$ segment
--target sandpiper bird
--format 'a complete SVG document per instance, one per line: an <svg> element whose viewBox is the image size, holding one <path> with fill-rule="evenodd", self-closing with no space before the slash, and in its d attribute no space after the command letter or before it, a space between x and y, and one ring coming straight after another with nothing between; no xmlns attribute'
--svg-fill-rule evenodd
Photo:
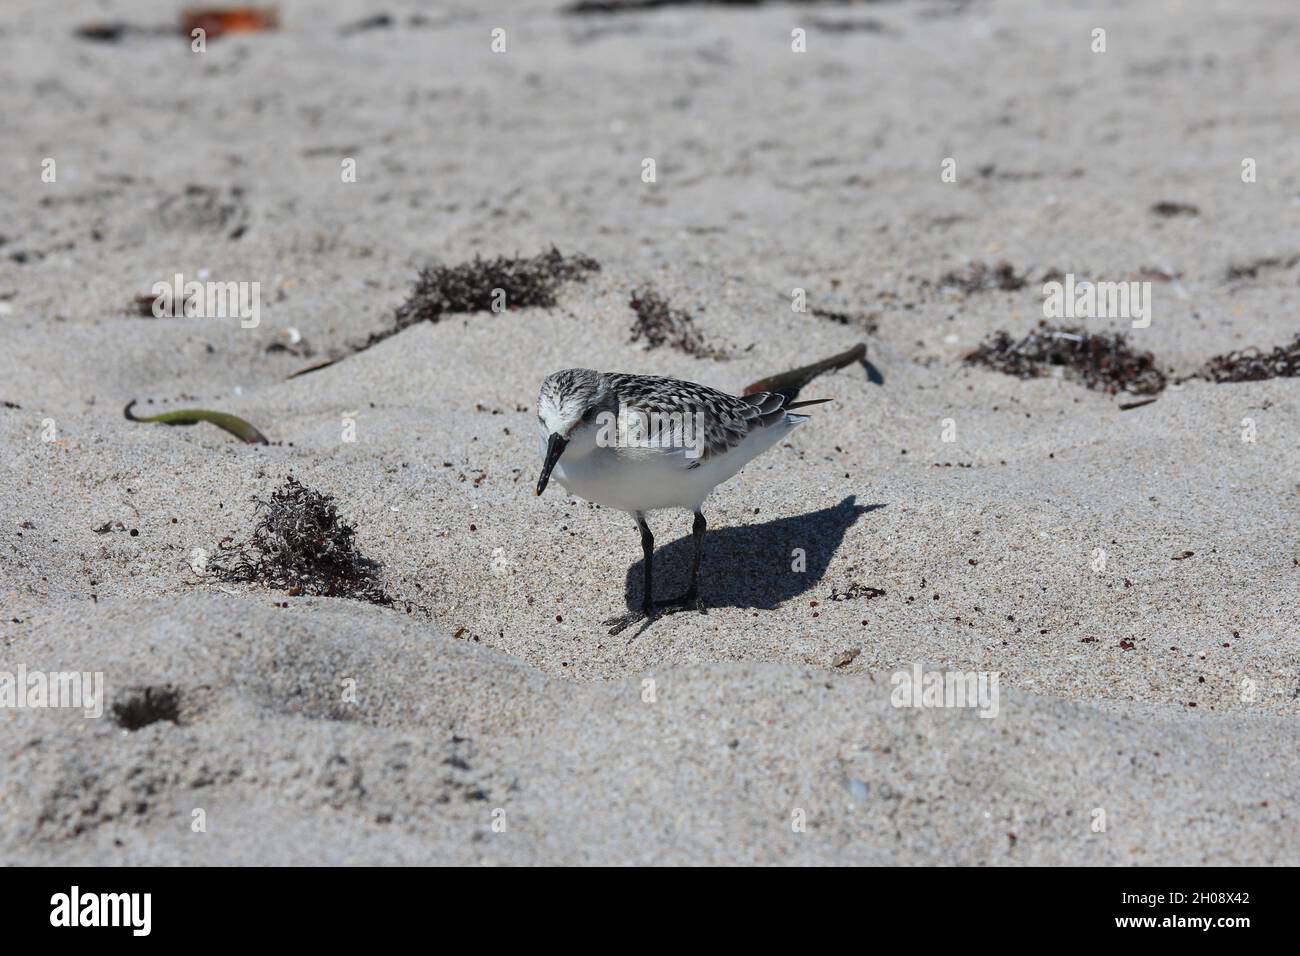
<svg viewBox="0 0 1300 956"><path fill-rule="evenodd" d="M705 386L666 377L569 369L552 373L542 384L537 407L546 455L535 493L541 495L552 476L568 491L590 501L631 513L640 532L644 561L644 585L640 609L606 621L614 635L638 621L693 608L704 611L698 582L706 525L701 506L715 487L738 473L745 464L781 440L810 416L788 414L791 410L829 400L791 402L800 387L815 375L862 357L866 347L859 346L839 356L751 386L773 383L772 390L735 396ZM693 553L688 590L678 598L658 601L652 599L652 562L654 539L645 517L647 511L680 507L693 511Z"/></svg>

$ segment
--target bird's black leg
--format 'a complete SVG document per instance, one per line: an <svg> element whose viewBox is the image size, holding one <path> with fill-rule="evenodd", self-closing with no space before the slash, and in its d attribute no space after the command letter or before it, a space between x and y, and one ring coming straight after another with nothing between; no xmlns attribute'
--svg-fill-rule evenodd
<svg viewBox="0 0 1300 956"><path fill-rule="evenodd" d="M652 563L654 544L654 538L642 512L635 512L634 517L640 534L643 553L644 583L641 608L619 617L611 618L603 623L608 626L612 624L610 635L616 635L630 625L647 618L653 618L657 612L652 597Z"/></svg>
<svg viewBox="0 0 1300 956"><path fill-rule="evenodd" d="M656 611L667 614L694 609L704 612L704 605L699 593L699 574L707 523L702 513L697 511L694 515L694 520L692 529L694 548L688 589L686 593L678 598L655 603Z"/></svg>

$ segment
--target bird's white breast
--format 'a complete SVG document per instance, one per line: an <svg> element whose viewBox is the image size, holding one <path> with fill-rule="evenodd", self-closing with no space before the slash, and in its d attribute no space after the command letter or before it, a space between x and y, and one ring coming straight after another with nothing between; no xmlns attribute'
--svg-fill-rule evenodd
<svg viewBox="0 0 1300 956"><path fill-rule="evenodd" d="M665 508L698 509L714 487L732 477L748 462L778 442L807 418L788 416L784 421L754 430L739 444L724 453L713 455L693 468L685 450L629 447L595 447L584 455L562 456L552 476L569 492L600 505L627 511L644 511Z"/></svg>

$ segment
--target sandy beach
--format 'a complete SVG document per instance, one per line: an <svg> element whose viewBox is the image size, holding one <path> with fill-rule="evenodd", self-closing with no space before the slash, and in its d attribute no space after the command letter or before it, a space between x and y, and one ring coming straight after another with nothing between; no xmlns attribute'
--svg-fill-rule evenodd
<svg viewBox="0 0 1300 956"><path fill-rule="evenodd" d="M1300 22L1286 1L1117 6L1087 2L1051 12L1028 0L661 7L583 13L560 3L281 2L275 30L214 36L196 53L170 1L8 0L0 14L0 453L0 858L16 864L487 864L1296 865L1300 860L1300 378L1216 382L1206 363L1245 349L1283 349L1300 335L1300 172L1295 169ZM610 636L602 622L639 602L642 558L631 518L551 488L538 498L537 390L548 373L571 366L673 376L730 391L861 343L868 358L808 384L812 419L714 493L701 583L707 609ZM213 568L252 545L262 506L290 477L333 502L386 603L221 577ZM1045 284L1070 280L1146 284L1148 315L1065 318L1055 323L1152 356L1153 391L1089 386L1069 363L1045 362L1025 379L967 358L1001 331L1023 345L1044 318ZM154 286L175 279L256 288L256 316L151 315ZM4 674L102 674L102 712L4 702ZM898 674L996 677L996 707L898 706ZM690 556L690 514L654 512L656 592L680 591ZM179 427L124 418L129 401L137 418L197 407L239 416L269 439L252 445L208 422ZM556 271L548 252L576 269L499 312L463 303ZM629 302L651 289L676 317L658 346ZM451 276L419 288L420 270L437 264Z"/></svg>

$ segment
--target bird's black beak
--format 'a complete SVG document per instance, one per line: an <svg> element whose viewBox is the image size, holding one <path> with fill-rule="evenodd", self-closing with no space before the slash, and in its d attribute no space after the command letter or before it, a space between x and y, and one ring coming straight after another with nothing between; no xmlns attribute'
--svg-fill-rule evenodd
<svg viewBox="0 0 1300 956"><path fill-rule="evenodd" d="M549 437L543 468L535 492L538 497L543 493L549 481L552 471L568 443L568 439L557 433L552 433Z"/></svg>

